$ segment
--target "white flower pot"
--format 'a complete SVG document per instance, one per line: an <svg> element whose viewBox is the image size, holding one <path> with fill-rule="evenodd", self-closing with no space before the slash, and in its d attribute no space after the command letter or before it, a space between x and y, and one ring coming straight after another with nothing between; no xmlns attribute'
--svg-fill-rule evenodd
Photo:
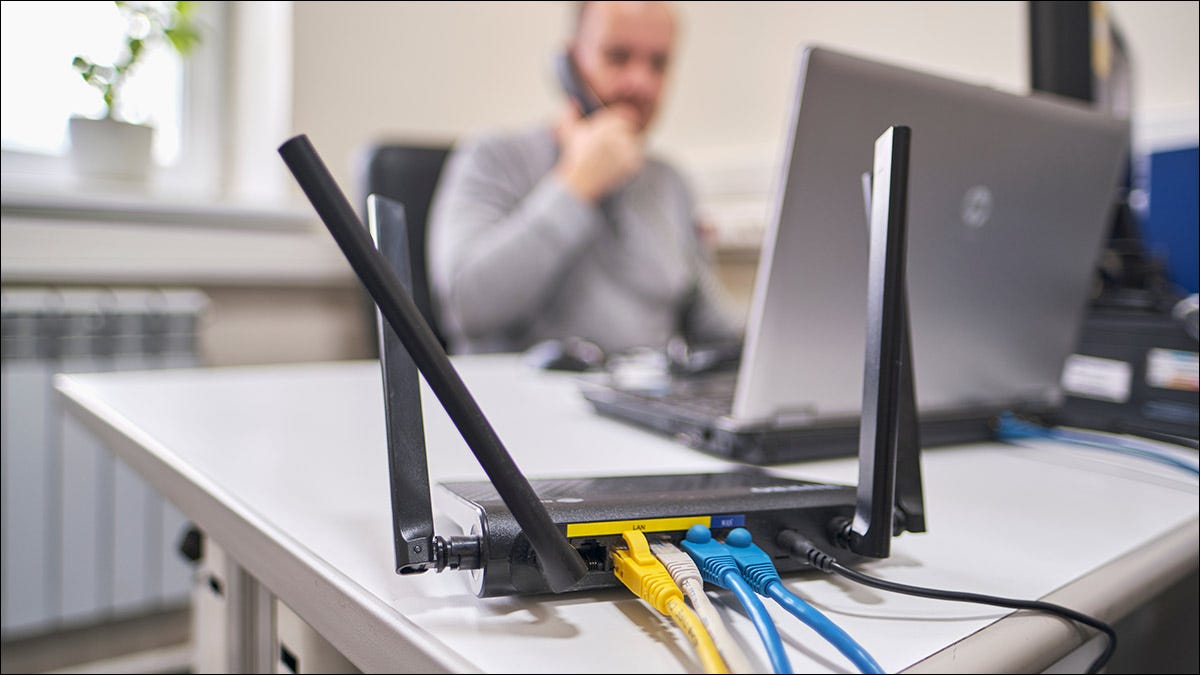
<svg viewBox="0 0 1200 675"><path fill-rule="evenodd" d="M121 122L110 119L98 120L73 116L69 121L69 132L72 162L76 172L82 178L96 178L132 182L144 182L149 175L152 163L151 150L154 131L152 127Z"/></svg>

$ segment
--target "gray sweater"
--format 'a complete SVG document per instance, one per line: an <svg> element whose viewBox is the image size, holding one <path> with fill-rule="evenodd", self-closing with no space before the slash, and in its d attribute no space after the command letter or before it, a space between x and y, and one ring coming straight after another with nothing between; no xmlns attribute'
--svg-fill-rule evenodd
<svg viewBox="0 0 1200 675"><path fill-rule="evenodd" d="M548 127L517 134L485 137L461 143L448 161L431 208L428 262L434 298L452 351L460 353L522 350L544 339L583 336L612 354L638 347L661 347L680 330L692 341L736 339L740 332L697 242L693 201L683 178L667 163L649 158L641 171L598 207L575 198L552 172L559 150Z"/></svg>

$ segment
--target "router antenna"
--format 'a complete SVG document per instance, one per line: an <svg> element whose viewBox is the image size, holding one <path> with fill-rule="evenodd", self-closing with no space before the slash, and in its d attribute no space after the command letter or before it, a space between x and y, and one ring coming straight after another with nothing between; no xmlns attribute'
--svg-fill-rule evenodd
<svg viewBox="0 0 1200 675"><path fill-rule="evenodd" d="M418 372L415 363L403 347L398 336L378 310L377 322L384 393L390 487L393 523L396 571L401 574L425 571L430 565L437 565L439 571L446 566L457 566L443 557L439 560L436 548L440 542L434 539L432 510ZM372 193L367 199L368 226L379 250L390 263L407 292L412 293L412 277L404 210L401 203Z"/></svg>
<svg viewBox="0 0 1200 675"><path fill-rule="evenodd" d="M894 445L896 457L895 500L896 510L893 521L895 526L912 533L926 532L920 459L919 425L916 400L912 350L910 314L905 283L901 291L901 336L903 344L901 350L901 377L897 393L898 417Z"/></svg>
<svg viewBox="0 0 1200 675"><path fill-rule="evenodd" d="M859 468L856 511L852 523L845 523L837 538L857 554L880 558L888 557L894 531L925 531L919 463L919 443L906 292L906 246L907 182L911 129L895 125L884 132L875 143L870 220L870 242L868 304L862 420L860 429ZM906 455L900 481L902 507L897 515L895 508L898 448Z"/></svg>
<svg viewBox="0 0 1200 675"><path fill-rule="evenodd" d="M351 206L306 135L297 135L281 145L278 151L308 198L432 389L529 540L536 553L549 588L556 593L571 590L587 572L587 564L558 529L454 369L441 345L407 293L396 273L373 244Z"/></svg>

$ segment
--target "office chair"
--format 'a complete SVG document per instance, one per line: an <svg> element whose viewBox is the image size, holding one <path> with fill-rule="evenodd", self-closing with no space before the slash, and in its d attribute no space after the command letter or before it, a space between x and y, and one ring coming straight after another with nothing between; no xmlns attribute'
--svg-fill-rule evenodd
<svg viewBox="0 0 1200 675"><path fill-rule="evenodd" d="M404 205L413 280L413 300L443 346L447 344L439 324L436 309L432 299L426 261L426 244L427 220L431 202L442 168L451 149L450 144L408 144L396 142L383 142L370 147L366 160L365 173L362 183L364 190L362 205L365 222L365 208L366 196L373 193L394 199Z"/></svg>

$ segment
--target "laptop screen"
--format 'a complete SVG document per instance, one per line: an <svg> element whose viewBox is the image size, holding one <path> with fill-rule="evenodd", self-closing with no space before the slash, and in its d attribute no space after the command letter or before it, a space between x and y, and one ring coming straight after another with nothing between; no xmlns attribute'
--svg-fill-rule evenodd
<svg viewBox="0 0 1200 675"><path fill-rule="evenodd" d="M861 175L871 169L872 140L891 124L913 129L909 184L908 280L918 407L922 413L1056 405L1062 397L1057 381L1065 358L1074 348L1124 159L1128 124L1064 100L1009 94L818 48L803 51L776 201L765 238L748 323L732 418L758 422L855 417L860 413L867 292L867 229Z"/></svg>

